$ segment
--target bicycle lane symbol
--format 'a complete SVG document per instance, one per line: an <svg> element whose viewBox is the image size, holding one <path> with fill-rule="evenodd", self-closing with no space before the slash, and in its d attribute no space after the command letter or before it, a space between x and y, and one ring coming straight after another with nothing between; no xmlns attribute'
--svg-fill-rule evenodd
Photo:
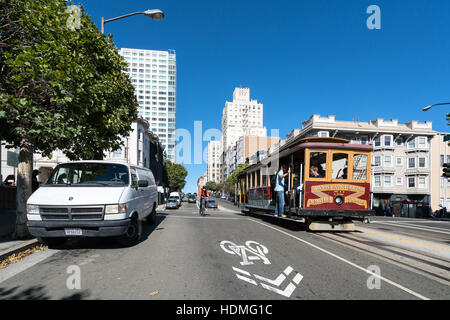
<svg viewBox="0 0 450 320"><path fill-rule="evenodd" d="M258 283L265 289L289 298L303 278L303 276L298 272L287 285L283 290L280 287L292 272L293 268L289 265L282 273L273 280L256 274L252 274L248 271L233 267L232 268L236 273L236 277L241 280L249 283L258 287ZM238 256L243 260L239 263L244 266L249 265L253 265L255 261L261 260L264 264L271 264L269 259L266 256L269 251L267 247L254 241L248 241L243 245L237 245L230 241L225 240L220 243L220 247L229 254Z"/></svg>

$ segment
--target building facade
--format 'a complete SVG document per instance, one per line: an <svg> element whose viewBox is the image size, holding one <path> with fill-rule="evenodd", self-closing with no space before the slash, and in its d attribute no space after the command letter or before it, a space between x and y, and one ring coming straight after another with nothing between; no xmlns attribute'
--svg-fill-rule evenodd
<svg viewBox="0 0 450 320"><path fill-rule="evenodd" d="M149 127L152 132L158 136L167 153L167 158L173 162L176 162L176 116L177 94L176 79L177 75L176 60L176 54L174 50L162 51L137 49L121 48L120 53L128 63L128 67L124 72L129 75L134 86L136 95L139 105L138 114L149 122Z"/></svg>
<svg viewBox="0 0 450 320"><path fill-rule="evenodd" d="M104 160L123 161L135 165L152 169L158 186L162 186L162 168L166 159L162 146L157 136L153 135L149 130L149 126L146 120L140 118L131 124L132 129L127 137L121 138L124 146L114 151L105 153ZM38 181L42 183L46 182L52 171L58 164L71 161L61 150L55 150L50 157L45 157L39 153L33 154L33 169L39 170ZM17 166L14 154L18 155L18 150L12 149L7 149L2 147L2 155L1 159L2 163L0 170L4 180L9 175L14 175L14 181L17 181Z"/></svg>
<svg viewBox="0 0 450 320"><path fill-rule="evenodd" d="M263 125L263 104L255 100L250 99L250 88L235 88L233 95L233 102L226 101L222 114L222 150L223 154L222 159L222 164L223 168L222 173L223 175L221 180L223 181L229 176L231 168L235 167L236 151L236 142L243 136L266 136L267 130Z"/></svg>
<svg viewBox="0 0 450 320"><path fill-rule="evenodd" d="M213 181L217 183L221 182L220 181L220 164L221 146L221 142L219 141L210 141L207 146L207 170L206 177L207 181Z"/></svg>
<svg viewBox="0 0 450 320"><path fill-rule="evenodd" d="M431 144L432 152L431 173L432 177L431 181L431 207L434 212L440 209L440 206L446 207L450 212L450 183L449 179L442 177L444 163L450 163L450 150L449 141L444 141L444 137L450 133L438 133L433 137Z"/></svg>
<svg viewBox="0 0 450 320"><path fill-rule="evenodd" d="M437 133L432 130L432 123L428 121L424 122L413 121L403 124L398 123L398 120L385 120L381 118L369 122L351 121L337 121L334 116L321 117L320 115L312 115L308 120L302 123L302 129L298 131L292 131L288 138L287 143L296 139L315 136L324 137L335 137L348 139L351 143L372 144L374 148L372 162L373 208L381 215L387 205L394 207L396 214L406 217L420 217L428 215L432 202L431 196L432 172L432 140Z"/></svg>

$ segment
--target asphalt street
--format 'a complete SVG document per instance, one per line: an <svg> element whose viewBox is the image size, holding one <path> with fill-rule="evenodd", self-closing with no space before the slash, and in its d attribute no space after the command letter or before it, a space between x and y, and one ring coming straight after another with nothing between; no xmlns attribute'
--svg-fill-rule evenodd
<svg viewBox="0 0 450 320"><path fill-rule="evenodd" d="M124 249L110 239L74 239L62 248L44 250L0 270L0 299L118 299L245 300L304 299L308 300L347 299L391 300L406 299L420 300L435 299L450 299L450 222L393 221L380 218L370 224L357 224L357 231L350 233L309 233L300 226L276 220L244 215L229 202L219 200L219 209L209 209L206 216L199 216L196 205L184 202L180 209L158 211L156 225L145 225L142 241L136 246ZM79 270L79 286L74 286L73 270Z"/></svg>

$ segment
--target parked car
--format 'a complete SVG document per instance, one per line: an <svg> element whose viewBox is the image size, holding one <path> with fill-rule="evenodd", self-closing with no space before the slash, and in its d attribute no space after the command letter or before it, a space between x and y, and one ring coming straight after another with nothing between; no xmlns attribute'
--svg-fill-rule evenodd
<svg viewBox="0 0 450 320"><path fill-rule="evenodd" d="M157 188L152 171L148 169L127 164L109 161L78 161L60 164L53 170L47 182L34 192L27 201L27 225L31 234L42 242L50 246L62 244L70 237L116 237L121 244L128 246L138 243L141 237L141 223L145 220L150 223L155 223L157 202Z"/></svg>
<svg viewBox="0 0 450 320"><path fill-rule="evenodd" d="M223 199L226 199L226 196L223 195L219 198Z"/></svg>
<svg viewBox="0 0 450 320"><path fill-rule="evenodd" d="M196 198L193 196L192 196L188 198L188 203L196 203Z"/></svg>
<svg viewBox="0 0 450 320"><path fill-rule="evenodd" d="M168 198L168 202L171 201L175 201L177 205L177 208L181 206L179 202L179 199L177 197L173 196L172 196Z"/></svg>
<svg viewBox="0 0 450 320"><path fill-rule="evenodd" d="M206 205L207 208L216 208L217 210L217 203L216 201L211 199L212 200L207 200Z"/></svg>
<svg viewBox="0 0 450 320"><path fill-rule="evenodd" d="M177 198L178 204L180 207L181 205L181 197L179 193L177 192L171 192L169 196L169 200L172 196L173 197Z"/></svg>
<svg viewBox="0 0 450 320"><path fill-rule="evenodd" d="M172 198L169 198L166 204L166 209L178 209L179 207L177 199L174 197L170 197Z"/></svg>

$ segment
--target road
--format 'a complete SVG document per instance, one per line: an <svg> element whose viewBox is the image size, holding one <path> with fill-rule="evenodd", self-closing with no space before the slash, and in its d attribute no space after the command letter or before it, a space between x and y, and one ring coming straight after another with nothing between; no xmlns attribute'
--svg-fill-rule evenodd
<svg viewBox="0 0 450 320"><path fill-rule="evenodd" d="M192 300L202 299L211 300L293 299L320 300L335 299L404 300L450 299L450 221L395 220L391 218L377 218L370 224L357 224L357 231L350 233L307 233L302 227L283 222L244 215L228 202L219 201L219 210L207 210L207 215L200 218L196 205L184 202L180 209L158 211L157 224L145 227L142 241L134 247L122 248L109 239L74 239L61 249L48 249L31 255L0 271L0 299L133 299L164 300L169 299ZM79 273L79 283L73 277Z"/></svg>

